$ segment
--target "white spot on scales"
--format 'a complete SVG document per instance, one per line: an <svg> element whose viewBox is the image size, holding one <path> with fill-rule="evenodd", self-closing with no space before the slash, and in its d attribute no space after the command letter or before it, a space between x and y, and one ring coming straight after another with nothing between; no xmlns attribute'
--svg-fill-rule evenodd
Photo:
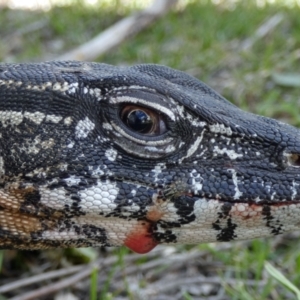
<svg viewBox="0 0 300 300"><path fill-rule="evenodd" d="M294 180L293 180L291 188L292 192L292 200L294 200L298 193L297 191L297 187L300 185L297 183L296 184Z"/></svg>
<svg viewBox="0 0 300 300"><path fill-rule="evenodd" d="M232 173L232 179L235 186L235 193L233 197L235 200L240 198L243 194L239 189L238 185L239 181L238 182L237 174L236 170L232 169L228 169L228 171Z"/></svg>
<svg viewBox="0 0 300 300"><path fill-rule="evenodd" d="M114 161L115 161L117 157L118 153L115 149L111 148L109 150L108 148L105 152L105 156L109 159L107 160Z"/></svg>
<svg viewBox="0 0 300 300"><path fill-rule="evenodd" d="M239 154L237 153L233 150L232 150L225 148L221 149L217 146L214 146L214 147L213 151L215 155L220 154L222 155L225 154L232 160L234 160L238 158L239 157L243 157L243 154Z"/></svg>
<svg viewBox="0 0 300 300"><path fill-rule="evenodd" d="M75 128L75 132L76 138L80 139L82 138L86 138L91 131L95 128L95 124L87 117L83 120L80 120L76 126Z"/></svg>
<svg viewBox="0 0 300 300"><path fill-rule="evenodd" d="M209 128L211 132L216 133L226 134L226 135L230 136L232 135L232 131L230 127L225 127L224 124L220 124L216 123L216 124L209 125Z"/></svg>

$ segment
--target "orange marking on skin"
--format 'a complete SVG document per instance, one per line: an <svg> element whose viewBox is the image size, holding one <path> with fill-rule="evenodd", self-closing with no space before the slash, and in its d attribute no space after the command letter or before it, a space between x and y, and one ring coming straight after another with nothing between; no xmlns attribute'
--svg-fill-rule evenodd
<svg viewBox="0 0 300 300"><path fill-rule="evenodd" d="M0 191L0 207L4 209L7 209L13 211L18 211L20 208L22 200L14 196L4 192Z"/></svg>
<svg viewBox="0 0 300 300"><path fill-rule="evenodd" d="M30 206L26 206L27 212L21 209L21 207L25 200L25 197L31 193L35 193L35 189L33 187L29 187L22 189L12 187L6 191L0 191L0 228L4 231L6 231L8 235L15 236L22 236L30 239L32 233L40 231L46 228L52 228L56 225L57 217L59 217L59 213L53 213L50 219L41 212L37 213L35 208L32 203L28 205ZM0 243L2 240L1 236Z"/></svg>
<svg viewBox="0 0 300 300"><path fill-rule="evenodd" d="M8 209L12 211L18 211L23 203L24 203L26 196L31 194L35 192L35 189L32 187L27 187L23 189L20 189L16 187L12 187L5 191L0 190L0 206L5 209Z"/></svg>
<svg viewBox="0 0 300 300"><path fill-rule="evenodd" d="M148 220L156 222L162 218L164 214L163 212L157 209L157 207L153 206L155 207L151 207L147 213L146 217Z"/></svg>
<svg viewBox="0 0 300 300"><path fill-rule="evenodd" d="M147 219L151 221L156 222L162 218L166 213L166 203L158 194L154 194L152 197L153 204L150 206L149 207L146 216Z"/></svg>
<svg viewBox="0 0 300 300"><path fill-rule="evenodd" d="M11 235L24 235L30 237L30 233L42 230L42 227L41 220L36 217L23 214L15 212L10 212L6 210L2 210L1 212L0 210L0 226L2 230L5 230L11 233Z"/></svg>
<svg viewBox="0 0 300 300"><path fill-rule="evenodd" d="M231 210L230 214L241 217L244 220L255 219L259 219L263 218L263 212L264 206L267 204L253 203L248 204L246 203L236 203L238 204L234 204ZM268 204L268 207L272 210L270 211L275 211L283 207L288 207L295 204L299 204L297 202L289 201L285 201L287 202L277 203L272 203Z"/></svg>
<svg viewBox="0 0 300 300"><path fill-rule="evenodd" d="M149 230L149 228L151 224L149 222L143 221L139 221L138 223L133 230L129 233L124 242L124 245L133 251L137 253L142 254L150 252L154 247L158 245L158 242L154 240L154 239Z"/></svg>
<svg viewBox="0 0 300 300"><path fill-rule="evenodd" d="M261 218L263 206L254 204L242 203L236 203L231 209L231 210L230 214L241 217L244 220L254 219L257 218Z"/></svg>

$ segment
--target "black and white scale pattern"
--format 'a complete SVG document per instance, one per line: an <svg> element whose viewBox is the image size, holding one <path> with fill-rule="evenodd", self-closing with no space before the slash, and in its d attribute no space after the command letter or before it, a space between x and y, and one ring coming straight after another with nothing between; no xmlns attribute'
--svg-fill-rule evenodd
<svg viewBox="0 0 300 300"><path fill-rule="evenodd" d="M0 248L33 249L55 247L65 247L125 245L138 252L148 252L158 243L181 243L192 244L204 242L241 240L274 235L300 228L300 131L293 127L274 120L244 112L236 107L198 80L182 72L158 65L139 65L131 67L117 67L104 64L72 62L50 62L38 64L0 64ZM151 116L156 128L152 133L138 131L127 124L126 111L143 111Z"/></svg>

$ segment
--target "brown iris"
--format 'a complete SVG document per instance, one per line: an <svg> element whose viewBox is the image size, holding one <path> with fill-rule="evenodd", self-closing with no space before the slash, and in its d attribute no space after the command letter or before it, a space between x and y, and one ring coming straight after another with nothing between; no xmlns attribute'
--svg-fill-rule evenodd
<svg viewBox="0 0 300 300"><path fill-rule="evenodd" d="M166 125L162 115L158 112L152 109L146 108L141 106L133 105L126 105L121 109L120 113L120 117L124 124L131 130L137 133L147 135L156 135L163 134L166 130Z"/></svg>

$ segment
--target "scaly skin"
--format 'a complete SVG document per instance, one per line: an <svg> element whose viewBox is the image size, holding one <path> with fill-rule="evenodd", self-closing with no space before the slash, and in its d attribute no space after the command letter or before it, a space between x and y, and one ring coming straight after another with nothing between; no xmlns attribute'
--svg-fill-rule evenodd
<svg viewBox="0 0 300 300"><path fill-rule="evenodd" d="M300 131L293 127L271 119L244 112L230 103L198 80L182 72L158 65L139 65L131 67L117 67L103 64L74 62L50 62L38 64L0 64L0 184L0 248L32 249L68 247L125 245L138 253L148 252L159 243L192 244L206 242L242 240L275 235L299 229L300 219Z"/></svg>

